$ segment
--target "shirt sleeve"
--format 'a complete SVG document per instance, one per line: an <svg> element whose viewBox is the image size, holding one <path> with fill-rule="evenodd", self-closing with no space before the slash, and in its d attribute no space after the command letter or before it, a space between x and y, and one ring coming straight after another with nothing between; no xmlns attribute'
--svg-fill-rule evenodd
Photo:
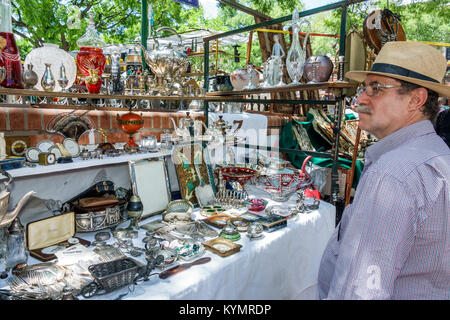
<svg viewBox="0 0 450 320"><path fill-rule="evenodd" d="M374 172L366 172L364 182L358 189L353 203L344 214L350 213L352 218L347 220L347 225L342 225L339 253L336 263L334 276L331 282L327 299L390 299L393 294L395 281L412 247L415 231L416 202L407 185L395 178L384 173Z"/></svg>

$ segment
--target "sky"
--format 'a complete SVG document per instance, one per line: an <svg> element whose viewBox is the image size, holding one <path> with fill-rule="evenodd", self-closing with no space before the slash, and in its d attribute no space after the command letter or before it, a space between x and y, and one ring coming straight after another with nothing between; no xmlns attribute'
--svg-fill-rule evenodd
<svg viewBox="0 0 450 320"><path fill-rule="evenodd" d="M205 14L205 18L209 19L214 18L216 17L218 13L218 9L216 0L199 0L200 5L201 4L204 9ZM305 10L311 9L315 8L332 3L335 3L341 1L339 0L302 0L302 1L305 5L304 11ZM403 4L407 4L411 2L413 0L402 0ZM416 2L417 2L422 0L416 0Z"/></svg>

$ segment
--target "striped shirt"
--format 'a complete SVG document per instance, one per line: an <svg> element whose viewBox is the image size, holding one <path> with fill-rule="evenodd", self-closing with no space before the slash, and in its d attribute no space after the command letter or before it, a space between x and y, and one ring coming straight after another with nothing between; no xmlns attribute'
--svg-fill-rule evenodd
<svg viewBox="0 0 450 320"><path fill-rule="evenodd" d="M328 243L323 255L319 271L318 281L319 299L450 299L450 149L435 132L431 121L424 120L403 128L385 137L367 149L365 156L365 166L357 188L353 203L346 207L340 223Z"/></svg>

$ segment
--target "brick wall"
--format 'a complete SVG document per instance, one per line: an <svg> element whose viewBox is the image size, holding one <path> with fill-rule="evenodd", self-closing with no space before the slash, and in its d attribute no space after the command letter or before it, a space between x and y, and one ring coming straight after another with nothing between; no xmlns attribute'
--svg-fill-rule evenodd
<svg viewBox="0 0 450 320"><path fill-rule="evenodd" d="M41 139L49 139L55 142L60 142L64 139L62 135L45 132L48 122L61 113L68 113L68 110L60 109L49 109L10 107L0 107L0 131L5 133L5 137L18 136L30 136L30 146L35 146ZM144 120L144 125L142 129L134 135L134 140L139 141L141 136L156 135L158 139L161 133L166 129L173 130L174 126L170 118L173 118L178 127L181 118L185 117L185 113L165 112L142 112L142 116ZM119 129L116 118L129 111L110 111L92 110L86 115L92 122L95 128L100 128L104 129L107 135L108 142L117 143L128 141L128 135ZM268 115L268 135L279 135L283 125L290 121L291 116L285 115ZM86 133L79 138L79 145L89 144L89 135ZM95 143L101 143L103 140L100 134L96 131L95 138ZM191 115L197 119L204 121L204 115ZM75 113L81 115L84 111L80 110Z"/></svg>

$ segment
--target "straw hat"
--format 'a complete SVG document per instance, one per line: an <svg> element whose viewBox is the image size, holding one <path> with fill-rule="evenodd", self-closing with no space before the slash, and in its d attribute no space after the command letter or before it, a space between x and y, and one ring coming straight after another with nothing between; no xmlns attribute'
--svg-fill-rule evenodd
<svg viewBox="0 0 450 320"><path fill-rule="evenodd" d="M387 42L380 50L370 71L350 71L345 74L345 77L360 82L364 81L368 74L373 74L380 75L402 80L422 86L436 92L441 95L446 97L450 96L450 87L442 83L447 67L447 62L445 58L439 51L428 45L416 42L400 41L394 41L392 42Z"/></svg>

